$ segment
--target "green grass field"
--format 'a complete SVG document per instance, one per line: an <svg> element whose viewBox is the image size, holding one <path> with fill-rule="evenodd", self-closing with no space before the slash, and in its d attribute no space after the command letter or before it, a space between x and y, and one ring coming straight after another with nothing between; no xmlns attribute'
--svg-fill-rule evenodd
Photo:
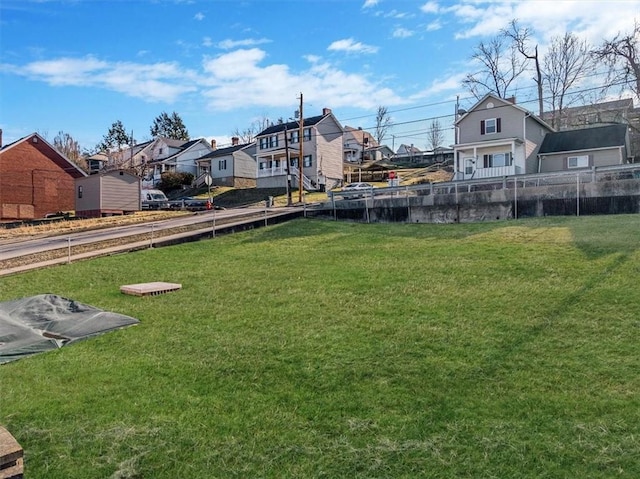
<svg viewBox="0 0 640 479"><path fill-rule="evenodd" d="M49 292L140 319L141 324L0 367L0 419L25 449L26 478L640 478L640 287L640 216L623 216L555 218L463 225L360 224L303 220L206 241L86 261L0 279L0 301ZM166 295L141 298L120 294L119 285L151 281L178 282L184 289Z"/></svg>

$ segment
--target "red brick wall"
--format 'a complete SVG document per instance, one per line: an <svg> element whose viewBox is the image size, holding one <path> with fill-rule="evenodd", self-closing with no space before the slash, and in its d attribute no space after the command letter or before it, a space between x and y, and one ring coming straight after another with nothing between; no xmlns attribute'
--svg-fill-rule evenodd
<svg viewBox="0 0 640 479"><path fill-rule="evenodd" d="M48 213L73 210L75 206L74 199L75 190L74 178L55 163L47 154L49 148L39 148L40 144L34 144L29 140L25 140L0 153L0 219L25 219L40 218Z"/></svg>

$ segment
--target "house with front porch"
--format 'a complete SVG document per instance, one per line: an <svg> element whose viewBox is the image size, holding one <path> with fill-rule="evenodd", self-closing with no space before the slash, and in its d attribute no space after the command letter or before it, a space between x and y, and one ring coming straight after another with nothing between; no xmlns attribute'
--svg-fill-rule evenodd
<svg viewBox="0 0 640 479"><path fill-rule="evenodd" d="M553 132L552 128L538 117L515 103L515 99L503 99L491 94L487 94L455 122L456 132L456 141L454 147L454 180L500 177L538 172L538 151L546 134Z"/></svg>
<svg viewBox="0 0 640 479"><path fill-rule="evenodd" d="M382 159L381 153L378 149L378 143L371 133L361 128L356 128L345 125L343 138L344 144L344 161L347 163L354 163L361 164L370 161L376 161Z"/></svg>
<svg viewBox="0 0 640 479"><path fill-rule="evenodd" d="M209 174L212 179L212 185L217 186L225 186L237 188L251 188L256 187L256 176L257 172L255 155L256 151L256 141L244 144L240 144L238 137L232 137L232 146L223 148L217 148L215 140L212 140L211 144L213 151L197 160L198 168L198 179L203 178L203 175ZM196 183L200 183L197 179Z"/></svg>
<svg viewBox="0 0 640 479"><path fill-rule="evenodd" d="M143 187L150 183L154 185L160 182L162 173L168 172L183 173L191 173L195 178L198 174L197 160L212 152L213 149L207 140L202 138L188 141L176 140L164 138L156 138L147 149L147 155L150 155L150 159L144 158L147 162L147 174L143 181Z"/></svg>
<svg viewBox="0 0 640 479"><path fill-rule="evenodd" d="M303 129L302 138L300 138L300 123L296 121L286 123L284 122L268 127L256 136L257 188L286 187L288 171L293 185L297 187L300 183L300 174L302 174L303 189L309 191L330 189L343 184L343 128L330 110L325 107L321 115L305 118L302 123ZM287 158L289 158L289 168L287 168Z"/></svg>

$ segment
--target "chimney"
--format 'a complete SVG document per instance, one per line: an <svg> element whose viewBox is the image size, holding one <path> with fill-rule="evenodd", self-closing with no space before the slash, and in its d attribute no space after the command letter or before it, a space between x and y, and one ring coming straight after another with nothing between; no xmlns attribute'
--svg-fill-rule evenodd
<svg viewBox="0 0 640 479"><path fill-rule="evenodd" d="M217 143L215 139L212 139L211 142L211 148L214 150L218 149L217 148Z"/></svg>
<svg viewBox="0 0 640 479"><path fill-rule="evenodd" d="M506 102L507 101L513 104L516 104L516 97L514 96L510 96L512 97L506 98Z"/></svg>
<svg viewBox="0 0 640 479"><path fill-rule="evenodd" d="M239 143L239 137L233 137L231 138L232 142L232 146L237 146Z"/></svg>
<svg viewBox="0 0 640 479"><path fill-rule="evenodd" d="M332 110L329 108L323 108L322 112L323 116L327 115L332 113Z"/></svg>

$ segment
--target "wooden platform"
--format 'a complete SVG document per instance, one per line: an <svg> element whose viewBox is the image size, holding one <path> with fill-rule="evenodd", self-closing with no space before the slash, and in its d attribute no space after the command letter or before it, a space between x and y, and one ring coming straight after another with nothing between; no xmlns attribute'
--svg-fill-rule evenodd
<svg viewBox="0 0 640 479"><path fill-rule="evenodd" d="M6 429L0 426L0 479L23 479L23 450L22 448L15 439Z"/></svg>
<svg viewBox="0 0 640 479"><path fill-rule="evenodd" d="M181 289L182 285L177 283L157 282L151 282L147 283L143 283L120 286L120 291L125 294L140 296L151 296L163 294Z"/></svg>

